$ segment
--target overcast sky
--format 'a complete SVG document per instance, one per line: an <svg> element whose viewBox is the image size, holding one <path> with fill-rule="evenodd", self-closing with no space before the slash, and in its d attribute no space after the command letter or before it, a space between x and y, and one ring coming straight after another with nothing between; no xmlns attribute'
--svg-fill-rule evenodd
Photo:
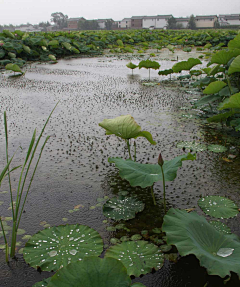
<svg viewBox="0 0 240 287"><path fill-rule="evenodd" d="M87 19L96 19L111 18L114 20L121 20L126 17L148 15L148 16L172 14L174 17L194 15L231 14L240 14L240 0L155 0L88 0L84 1L80 0L0 0L0 25L7 24L11 24L15 25L30 22L28 23L36 24L42 21L50 21L51 13L56 12L62 12L70 17L83 17Z"/></svg>

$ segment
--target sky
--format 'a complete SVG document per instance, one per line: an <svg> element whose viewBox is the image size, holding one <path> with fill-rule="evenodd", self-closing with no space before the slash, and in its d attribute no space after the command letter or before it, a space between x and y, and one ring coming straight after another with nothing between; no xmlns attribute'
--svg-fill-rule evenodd
<svg viewBox="0 0 240 287"><path fill-rule="evenodd" d="M0 25L9 24L17 25L26 23L37 24L43 21L50 21L52 12L62 12L70 18L75 17L83 17L87 19L100 19L111 18L114 20L121 20L126 17L137 16L142 16L167 15L171 14L175 17L181 17L193 15L239 14L240 14L240 0L164 0L89 0L85 1L79 0L0 0Z"/></svg>

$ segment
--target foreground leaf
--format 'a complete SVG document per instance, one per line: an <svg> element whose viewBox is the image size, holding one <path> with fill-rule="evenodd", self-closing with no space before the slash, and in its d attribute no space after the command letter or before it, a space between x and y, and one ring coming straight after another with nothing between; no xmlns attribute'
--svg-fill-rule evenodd
<svg viewBox="0 0 240 287"><path fill-rule="evenodd" d="M207 222L205 218L194 212L188 213L186 211L171 208L168 212L166 216L165 214L162 230L166 233L167 243L176 246L181 256L185 256L193 253L200 261L200 265L206 268L209 275L217 275L223 278L228 275L231 276L231 271L240 275L240 243L229 235L226 235L219 232Z"/></svg>
<svg viewBox="0 0 240 287"><path fill-rule="evenodd" d="M240 109L240 93L238 93L233 95L232 95L224 105L222 106L221 107L219 110L228 109Z"/></svg>
<svg viewBox="0 0 240 287"><path fill-rule="evenodd" d="M99 234L95 230L84 225L65 225L45 229L37 233L27 242L23 253L25 261L31 266L35 268L41 268L41 270L51 271L51 270L55 271L62 267L67 265L71 262L80 260L87 256L99 256L103 249L103 241Z"/></svg>
<svg viewBox="0 0 240 287"><path fill-rule="evenodd" d="M236 57L232 62L228 70L228 73L229 75L235 73L240 72L240 55Z"/></svg>
<svg viewBox="0 0 240 287"><path fill-rule="evenodd" d="M113 258L107 258L89 257L81 261L75 262L70 264L64 268L60 269L51 279L48 286L49 287L111 287L127 287L131 286L131 279L127 274L126 269L123 264L119 261Z"/></svg>
<svg viewBox="0 0 240 287"><path fill-rule="evenodd" d="M155 245L146 241L140 241L131 241L123 242L120 244L115 245L109 248L106 252L105 256L114 258L120 260L127 269L128 275L133 275L138 277L142 274L146 274L151 272L152 268L159 269L162 267L164 259L163 254L159 248Z"/></svg>
<svg viewBox="0 0 240 287"><path fill-rule="evenodd" d="M131 115L125 115L121 116L120 116L113 119L105 119L98 125L100 126L106 130L106 135L109 135L114 134L124 139L128 139L140 137L145 137L151 144L155 145L157 143L152 139L152 135L148 132L146 131L142 131L140 126L139 126Z"/></svg>
<svg viewBox="0 0 240 287"><path fill-rule="evenodd" d="M222 81L217 81L210 83L203 91L204 94L214 94L219 92L222 88L226 86L226 83Z"/></svg>
<svg viewBox="0 0 240 287"><path fill-rule="evenodd" d="M216 218L229 218L234 217L239 213L237 205L231 200L227 198L219 196L207 196L198 200L198 204L199 206L206 214Z"/></svg>
<svg viewBox="0 0 240 287"><path fill-rule="evenodd" d="M123 219L124 220L128 220L134 218L136 215L136 213L143 211L145 205L142 202L130 197L120 197L118 198L113 198L107 201L103 206L103 213L106 217L111 218L115 220L119 220Z"/></svg>
<svg viewBox="0 0 240 287"><path fill-rule="evenodd" d="M223 65L227 65L227 64L232 58L238 56L240 52L240 50L235 49L235 50L228 51L224 50L218 51L217 53L213 55L211 59L211 63L221 64Z"/></svg>
<svg viewBox="0 0 240 287"><path fill-rule="evenodd" d="M139 186L143 188L150 186L154 183L158 181L162 181L162 175L160 166L157 164L143 164L139 163L129 160L125 160L121 158L110 158L107 160L111 163L115 163L116 167L119 169L119 173L121 177L129 181L132 186ZM187 160L192 160L196 159L196 156L191 153L179 156L169 161L164 161L163 168L165 179L165 181L173 181L176 177L178 168L182 166L182 161Z"/></svg>

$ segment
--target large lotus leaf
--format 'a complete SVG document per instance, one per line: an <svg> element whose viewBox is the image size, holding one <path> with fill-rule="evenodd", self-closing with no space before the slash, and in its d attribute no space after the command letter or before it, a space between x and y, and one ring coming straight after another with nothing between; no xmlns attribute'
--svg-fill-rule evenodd
<svg viewBox="0 0 240 287"><path fill-rule="evenodd" d="M76 262L72 263L65 267L59 270L51 279L47 287L111 287L127 287L131 286L131 280L126 271L126 269L123 264L119 261L113 258L107 258L89 257L81 261Z"/></svg>
<svg viewBox="0 0 240 287"><path fill-rule="evenodd" d="M131 160L125 160L121 158L110 158L107 160L111 163L115 163L116 167L119 169L119 173L121 177L129 181L132 186L139 186L143 188L151 186L158 181L162 181L162 174L160 166L157 164L143 164L135 162ZM163 168L164 173L165 181L173 181L176 177L178 168L182 166L182 161L187 160L192 160L196 159L196 155L192 155L191 153L187 153L189 154L182 155L168 161L164 161Z"/></svg>
<svg viewBox="0 0 240 287"><path fill-rule="evenodd" d="M230 90L228 86L224 87L219 93L219 95L222 97L229 97L231 96L231 92L232 92L232 94L238 93L239 91L237 88L233 87L232 86L232 90Z"/></svg>
<svg viewBox="0 0 240 287"><path fill-rule="evenodd" d="M201 99L196 102L195 101L194 107L197 107L208 104L217 100L219 100L219 95L210 94L210 95L205 96L201 98Z"/></svg>
<svg viewBox="0 0 240 287"><path fill-rule="evenodd" d="M191 150L197 152L199 152L207 150L207 146L204 144L199 143L195 142L191 142L183 141L184 142L179 142L177 145L178 148L183 148Z"/></svg>
<svg viewBox="0 0 240 287"><path fill-rule="evenodd" d="M228 112L219 114L211 117L206 120L209 122L222 122L226 120L234 114L234 112L230 111Z"/></svg>
<svg viewBox="0 0 240 287"><path fill-rule="evenodd" d="M223 65L227 65L228 62L234 57L238 56L240 54L240 50L232 50L228 51L224 50L220 50L222 51L219 51L215 54L213 55L211 59L211 63L221 64Z"/></svg>
<svg viewBox="0 0 240 287"><path fill-rule="evenodd" d="M240 275L240 243L232 238L231 236L220 233L201 216L194 212L189 213L184 210L179 210L171 208L165 216L162 230L166 233L167 243L176 246L180 255L185 256L193 253L199 260L201 266L205 267L210 275L217 275L221 277L231 276L230 270Z"/></svg>
<svg viewBox="0 0 240 287"><path fill-rule="evenodd" d="M62 44L67 50L71 51L72 47L69 43L65 42L62 43Z"/></svg>
<svg viewBox="0 0 240 287"><path fill-rule="evenodd" d="M177 73L182 71L183 70L189 70L193 67L199 64L203 64L202 63L199 59L194 58L190 58L186 61L182 61L178 63L175 64L172 68L174 73Z"/></svg>
<svg viewBox="0 0 240 287"><path fill-rule="evenodd" d="M149 132L145 131L141 131L141 127L139 126L131 115L125 115L121 116L120 116L113 119L105 119L98 125L100 126L106 130L106 134L109 135L114 134L124 139L128 139L140 137L145 137L151 144L155 145L156 143L157 142L153 141L152 136Z"/></svg>
<svg viewBox="0 0 240 287"><path fill-rule="evenodd" d="M10 70L15 72L19 72L19 73L23 74L23 73L19 66L15 64L7 64L5 67L6 70Z"/></svg>
<svg viewBox="0 0 240 287"><path fill-rule="evenodd" d="M136 215L136 213L143 211L144 207L145 207L144 203L141 202L134 198L130 197L122 197L116 198L116 197L107 201L103 206L103 213L106 217L111 218L117 220L128 220L134 218Z"/></svg>
<svg viewBox="0 0 240 287"><path fill-rule="evenodd" d="M229 75L233 73L240 72L240 55L236 57L232 62L228 70L228 73Z"/></svg>
<svg viewBox="0 0 240 287"><path fill-rule="evenodd" d="M37 233L26 243L23 254L26 262L31 266L35 268L41 268L41 270L51 271L51 270L55 271L71 262L81 260L87 256L99 256L103 249L103 241L99 234L93 229L87 226L75 224L77 225L64 225L45 229Z"/></svg>
<svg viewBox="0 0 240 287"><path fill-rule="evenodd" d="M4 35L10 38L14 39L14 37L13 33L8 30L4 30L2 31Z"/></svg>
<svg viewBox="0 0 240 287"><path fill-rule="evenodd" d="M229 49L240 49L240 34L238 34L233 40L229 41L228 46Z"/></svg>
<svg viewBox="0 0 240 287"><path fill-rule="evenodd" d="M198 204L201 209L208 215L212 216L216 218L230 218L236 216L238 213L238 208L236 204L231 200L227 198L219 196L207 196L198 200Z"/></svg>
<svg viewBox="0 0 240 287"><path fill-rule="evenodd" d="M149 60L144 60L140 62L138 66L140 68L138 69L144 68L148 69L152 69L156 70L160 68L160 64L158 62Z"/></svg>
<svg viewBox="0 0 240 287"><path fill-rule="evenodd" d="M127 270L128 275L133 275L138 277L142 274L146 274L151 272L152 268L159 269L161 268L164 260L163 254L161 250L155 245L146 241L138 240L140 241L127 241L120 244L115 245L109 248L106 252L105 257L112 257L119 260L123 263Z"/></svg>
<svg viewBox="0 0 240 287"><path fill-rule="evenodd" d="M220 221L209 221L209 225L210 224L221 233L226 234L231 234L231 229L225 224Z"/></svg>
<svg viewBox="0 0 240 287"><path fill-rule="evenodd" d="M138 67L138 65L136 65L131 62L129 62L126 66L131 69L134 69Z"/></svg>
<svg viewBox="0 0 240 287"><path fill-rule="evenodd" d="M166 70L160 71L159 70L158 75L168 75L173 73L173 70L171 69L164 69Z"/></svg>
<svg viewBox="0 0 240 287"><path fill-rule="evenodd" d="M222 81L217 81L210 83L203 91L203 93L208 95L210 94L214 94L219 92L222 88L226 86L226 83Z"/></svg>
<svg viewBox="0 0 240 287"><path fill-rule="evenodd" d="M47 287L49 282L51 279L51 277L50 277L46 279L45 279L40 282L35 283L32 287Z"/></svg>

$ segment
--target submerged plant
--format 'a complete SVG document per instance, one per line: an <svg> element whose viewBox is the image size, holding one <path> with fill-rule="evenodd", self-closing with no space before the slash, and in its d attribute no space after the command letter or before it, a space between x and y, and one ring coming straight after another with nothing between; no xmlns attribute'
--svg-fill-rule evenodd
<svg viewBox="0 0 240 287"><path fill-rule="evenodd" d="M145 137L151 144L155 145L156 143L153 139L151 133L147 131L142 131L140 126L139 126L131 115L125 115L121 116L120 116L113 119L105 119L98 125L100 126L106 130L106 135L110 135L114 134L125 140L127 144L129 154L129 158L132 159L130 148L130 139L135 139L139 137ZM134 144L134 148L135 158L136 160L136 144Z"/></svg>
<svg viewBox="0 0 240 287"><path fill-rule="evenodd" d="M12 157L9 161L8 146L8 138L7 119L6 112L4 112L5 140L6 138L6 156L8 171L9 190L10 192L11 206L13 222L11 240L11 249L10 256L13 257L15 256L15 251L17 235L21 218L24 208L28 194L30 190L33 179L40 160L42 155L43 150L46 144L50 137L51 136L47 136L42 146L36 163L32 174L30 178L26 193L24 194L24 189L33 160L38 146L41 139L46 126L51 116L57 105L57 103L45 123L39 136L36 141L36 128L34 131L27 153L25 160L21 167L21 171L18 183L17 192L17 196L14 202L13 194L12 185L9 167L12 160ZM6 261L8 261L8 244L6 236L5 237L4 227L1 219L1 227L4 235L4 239L6 248Z"/></svg>

